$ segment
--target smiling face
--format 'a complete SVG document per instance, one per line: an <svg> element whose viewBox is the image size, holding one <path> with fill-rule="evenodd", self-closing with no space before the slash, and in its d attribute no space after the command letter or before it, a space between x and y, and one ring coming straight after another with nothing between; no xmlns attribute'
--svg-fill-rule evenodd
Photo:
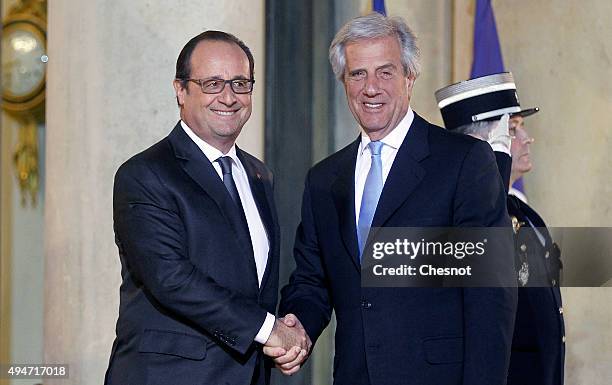
<svg viewBox="0 0 612 385"><path fill-rule="evenodd" d="M372 140L379 140L383 138L395 128L408 111L414 78L405 75L401 61L401 50L398 40L394 35L380 38L358 40L347 43L345 47L346 64L344 78L344 82L349 108L360 125Z"/></svg>
<svg viewBox="0 0 612 385"><path fill-rule="evenodd" d="M204 94L199 85L189 81L184 89L179 81L175 79L174 86L181 111L181 118L200 138L221 151L227 153L237 138L243 126L250 117L252 108L251 99L251 94L235 94L227 83L222 92L217 94ZM212 79L250 79L249 61L243 50L236 44L222 41L204 40L197 44L191 56L191 71L190 78L207 80Z"/></svg>
<svg viewBox="0 0 612 385"><path fill-rule="evenodd" d="M511 144L512 166L512 173L511 180L512 182L531 170L533 165L530 159L530 145L534 140L529 135L524 126L524 119L518 115L510 119L509 127L509 131L512 138Z"/></svg>

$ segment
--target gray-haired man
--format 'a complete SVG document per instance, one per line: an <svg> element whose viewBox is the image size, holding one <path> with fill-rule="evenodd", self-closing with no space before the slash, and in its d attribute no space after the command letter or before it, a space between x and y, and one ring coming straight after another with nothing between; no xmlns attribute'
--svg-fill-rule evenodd
<svg viewBox="0 0 612 385"><path fill-rule="evenodd" d="M303 200L302 219L295 241L296 268L288 285L282 291L281 316L292 312L314 342L328 323L333 310L337 320L333 383L339 385L429 385L452 384L501 385L505 383L516 298L515 290L499 288L439 288L361 287L361 255L368 242L369 229L375 227L442 227L463 226L480 227L509 225L505 203L505 195L492 152L486 143L467 136L452 134L427 122L410 109L413 83L419 74L418 53L414 35L402 19L372 14L349 21L338 33L330 46L330 61L337 77L344 85L349 107L359 125L360 135L354 142L313 167L308 174ZM276 364L287 374L295 370L302 360L279 356Z"/></svg>

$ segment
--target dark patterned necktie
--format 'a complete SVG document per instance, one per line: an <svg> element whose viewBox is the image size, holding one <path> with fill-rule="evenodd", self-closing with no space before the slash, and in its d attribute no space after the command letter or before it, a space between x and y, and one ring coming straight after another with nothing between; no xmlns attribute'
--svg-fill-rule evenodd
<svg viewBox="0 0 612 385"><path fill-rule="evenodd" d="M231 157L227 156L222 156L224 157L219 157L216 161L220 164L222 172L223 178L223 182L230 195L232 199L236 205L239 213L238 213L243 223L243 224L250 241L250 233L248 224L240 197L233 177L232 170L232 161Z"/></svg>

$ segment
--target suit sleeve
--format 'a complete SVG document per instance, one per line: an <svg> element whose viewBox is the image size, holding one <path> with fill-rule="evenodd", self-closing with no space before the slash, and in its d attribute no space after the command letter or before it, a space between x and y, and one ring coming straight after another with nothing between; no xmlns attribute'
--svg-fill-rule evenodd
<svg viewBox="0 0 612 385"><path fill-rule="evenodd" d="M140 282L144 288L162 307L176 316L205 330L229 347L243 354L248 350L268 313L254 301L219 285L210 277L193 265L188 257L185 227L172 198L155 173L146 165L132 160L122 166L116 174L114 189L114 222L116 241L127 268L126 274L132 274L136 282Z"/></svg>
<svg viewBox="0 0 612 385"><path fill-rule="evenodd" d="M498 271L502 277L510 277L511 281L496 287L464 288L464 365L463 384L504 385L506 381L516 309L517 297L514 275L514 264L512 235L506 207L506 194L493 153L485 142L477 142L470 150L463 163L456 192L454 220L456 226L479 227L507 227L507 233L501 230L505 236L495 238L495 245L490 245L496 251L495 260L499 265Z"/></svg>
<svg viewBox="0 0 612 385"><path fill-rule="evenodd" d="M294 252L296 267L290 278L289 283L281 290L281 300L278 313L283 316L289 313L295 314L301 322L313 343L329 323L332 311L332 306L327 284L327 281L321 259L312 207L312 197L310 189L309 177L307 177L305 190L302 203L302 219L296 233Z"/></svg>

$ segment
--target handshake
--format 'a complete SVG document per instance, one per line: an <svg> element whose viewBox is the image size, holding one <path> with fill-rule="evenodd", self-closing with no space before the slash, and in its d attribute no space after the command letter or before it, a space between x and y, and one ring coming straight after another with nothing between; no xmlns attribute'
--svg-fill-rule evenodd
<svg viewBox="0 0 612 385"><path fill-rule="evenodd" d="M304 328L296 316L288 313L285 317L276 319L273 329L270 336L264 345L263 352L274 360L276 366L284 375L291 375L297 372L310 353L312 343Z"/></svg>

